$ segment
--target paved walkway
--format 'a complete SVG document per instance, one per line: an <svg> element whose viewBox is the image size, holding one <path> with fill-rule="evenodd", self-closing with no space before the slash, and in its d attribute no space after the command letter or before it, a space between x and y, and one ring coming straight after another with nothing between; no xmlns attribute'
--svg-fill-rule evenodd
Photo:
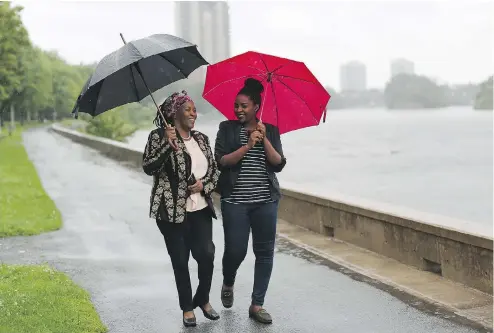
<svg viewBox="0 0 494 333"><path fill-rule="evenodd" d="M127 169L89 149L42 129L37 129L24 134L25 146L38 171L44 186L61 211L64 219L64 228L56 232L30 238L0 239L0 259L9 262L33 263L45 261L68 274L90 292L102 319L113 333L223 332L320 333L332 332L343 333L428 333L477 332L449 321L442 316L426 314L367 283L359 282L318 262L315 258L304 256L302 252L281 241L278 245L273 275L265 306L274 316L274 324L268 327L257 324L248 319L247 313L253 278L253 256L250 252L238 275L235 306L228 310L222 308L219 296L221 281L221 257L223 249L221 221L215 221L216 264L211 301L222 317L218 322L209 322L197 310L198 326L194 329L183 330L171 265L161 236L154 222L147 217L150 186L149 178L142 173ZM196 265L191 258L193 285L196 285Z"/></svg>

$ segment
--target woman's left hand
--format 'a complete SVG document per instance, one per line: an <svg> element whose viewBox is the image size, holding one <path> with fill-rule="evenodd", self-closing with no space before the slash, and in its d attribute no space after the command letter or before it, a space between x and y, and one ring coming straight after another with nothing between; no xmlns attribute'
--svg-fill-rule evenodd
<svg viewBox="0 0 494 333"><path fill-rule="evenodd" d="M203 189L203 185L201 181L202 180L197 180L195 184L188 186L188 188L194 195L194 193L198 193L202 191Z"/></svg>

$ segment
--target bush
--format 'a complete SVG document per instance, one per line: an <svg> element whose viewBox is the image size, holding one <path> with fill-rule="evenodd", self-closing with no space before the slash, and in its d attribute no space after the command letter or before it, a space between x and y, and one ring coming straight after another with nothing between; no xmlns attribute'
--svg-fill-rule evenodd
<svg viewBox="0 0 494 333"><path fill-rule="evenodd" d="M89 119L85 128L86 133L93 135L102 137L122 142L126 140L127 137L132 135L138 128L125 122L123 118L119 112L120 108L116 108L116 109L106 112L91 119Z"/></svg>

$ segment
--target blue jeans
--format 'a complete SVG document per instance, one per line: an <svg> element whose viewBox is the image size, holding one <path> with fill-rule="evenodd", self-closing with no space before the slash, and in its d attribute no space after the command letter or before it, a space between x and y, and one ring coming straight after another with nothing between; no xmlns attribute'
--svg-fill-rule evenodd
<svg viewBox="0 0 494 333"><path fill-rule="evenodd" d="M253 246L253 251L256 258L255 262L254 283L252 295L252 305L263 305L265 296L269 283L272 271L276 232L277 218L278 202L243 204L234 204L222 201L221 206L223 221L225 244L224 254L222 262L223 266L223 284L228 287L233 287L237 271L246 256L250 232L252 228Z"/></svg>

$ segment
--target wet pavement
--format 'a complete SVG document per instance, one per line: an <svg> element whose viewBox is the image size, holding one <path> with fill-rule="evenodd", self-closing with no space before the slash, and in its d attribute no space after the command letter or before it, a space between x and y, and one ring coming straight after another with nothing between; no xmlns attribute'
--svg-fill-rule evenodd
<svg viewBox="0 0 494 333"><path fill-rule="evenodd" d="M439 311L419 311L415 300L399 299L375 286L371 281L361 281L332 267L283 241L278 242L275 265L265 307L273 316L274 324L266 327L249 320L247 313L252 285L254 258L251 249L239 271L236 285L235 303L232 309L223 309L219 297L221 282L221 260L223 245L221 221L214 222L214 239L216 246L215 272L210 301L222 317L219 321L210 322L197 311L198 324L196 328L183 329L172 269L163 240L154 221L148 218L148 201L150 190L150 178L140 172L127 168L67 139L43 129L35 129L24 134L25 146L38 171L44 187L60 209L64 220L64 228L59 231L29 238L0 239L0 257L2 261L17 263L33 263L46 262L67 273L78 283L90 292L94 303L103 321L112 333L225 332L317 333L322 332L355 333L480 332L472 328L447 319L448 315ZM197 285L197 269L192 257L190 263L193 287Z"/></svg>

